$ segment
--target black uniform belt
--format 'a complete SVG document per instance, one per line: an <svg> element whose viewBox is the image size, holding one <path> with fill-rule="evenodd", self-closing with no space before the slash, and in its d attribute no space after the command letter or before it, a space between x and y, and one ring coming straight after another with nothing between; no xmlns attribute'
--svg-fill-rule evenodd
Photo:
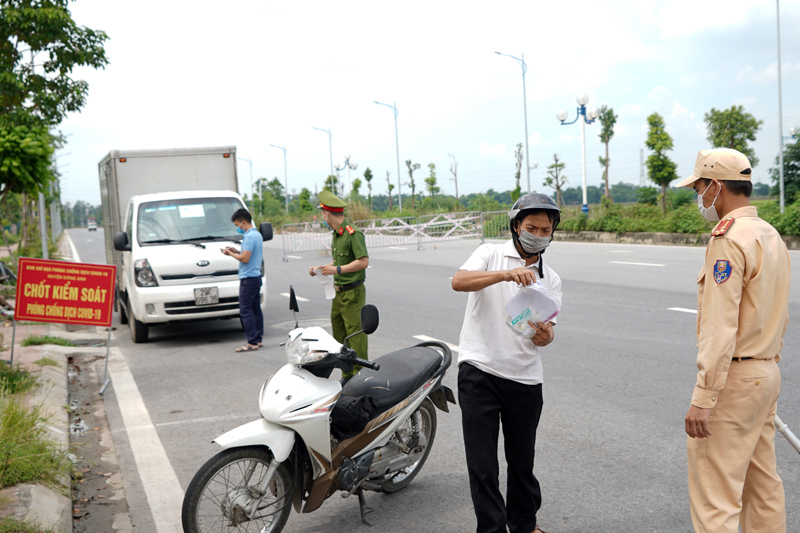
<svg viewBox="0 0 800 533"><path fill-rule="evenodd" d="M363 284L366 280L362 279L349 284L343 285L335 285L335 290L338 292L350 290L355 288Z"/></svg>
<svg viewBox="0 0 800 533"><path fill-rule="evenodd" d="M758 359L764 361L770 361L774 358L765 359L761 359L753 357L733 357L732 360L735 361L751 360Z"/></svg>

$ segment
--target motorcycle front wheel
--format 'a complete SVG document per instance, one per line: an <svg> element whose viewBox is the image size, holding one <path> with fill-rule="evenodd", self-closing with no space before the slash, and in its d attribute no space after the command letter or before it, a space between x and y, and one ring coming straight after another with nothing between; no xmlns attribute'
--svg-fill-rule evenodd
<svg viewBox="0 0 800 533"><path fill-rule="evenodd" d="M182 507L182 524L185 533L235 532L240 533L277 533L283 530L290 513L294 486L290 471L286 463L281 463L267 489L259 501L253 519L248 519L242 509L251 499L255 490L263 480L273 456L267 448L255 446L228 449L221 452L205 463L195 475L187 488Z"/></svg>
<svg viewBox="0 0 800 533"><path fill-rule="evenodd" d="M421 415L421 420L422 424L421 431L426 437L427 444L420 457L415 463L403 469L388 475L388 480L380 484L380 492L393 493L403 489L408 485L419 472L424 464L430 452L436 434L437 422L435 408L430 399L426 398L420 405L418 411ZM410 418L397 430L405 445L411 441L412 435L412 426Z"/></svg>

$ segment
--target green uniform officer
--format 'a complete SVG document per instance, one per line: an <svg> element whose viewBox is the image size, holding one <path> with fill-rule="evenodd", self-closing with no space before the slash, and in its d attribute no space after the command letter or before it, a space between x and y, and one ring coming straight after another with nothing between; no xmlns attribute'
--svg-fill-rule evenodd
<svg viewBox="0 0 800 533"><path fill-rule="evenodd" d="M331 317L333 336L339 342L343 342L345 338L361 329L360 312L366 301L366 290L364 285L369 259L363 233L345 220L344 209L348 204L326 189L319 194L320 206L324 222L333 230L332 251L333 262L326 265L310 267L308 272L314 277L314 270L321 269L322 275L333 275L336 294L332 304ZM362 333L348 340L348 345L355 350L359 358L368 360L368 342L366 334ZM343 377L348 380L360 367L356 367L352 373L343 372Z"/></svg>

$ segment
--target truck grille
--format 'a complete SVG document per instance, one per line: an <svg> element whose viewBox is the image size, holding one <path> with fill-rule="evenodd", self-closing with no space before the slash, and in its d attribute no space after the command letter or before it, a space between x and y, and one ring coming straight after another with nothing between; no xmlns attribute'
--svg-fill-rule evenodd
<svg viewBox="0 0 800 533"><path fill-rule="evenodd" d="M238 297L231 297L227 298L220 298L218 304L197 306L193 300L165 303L165 312L169 315L177 315L236 310L239 308Z"/></svg>
<svg viewBox="0 0 800 533"><path fill-rule="evenodd" d="M165 281L181 280L190 279L197 277L215 277L238 276L238 270L227 270L225 271L217 271L212 273L190 274L160 275L161 279Z"/></svg>

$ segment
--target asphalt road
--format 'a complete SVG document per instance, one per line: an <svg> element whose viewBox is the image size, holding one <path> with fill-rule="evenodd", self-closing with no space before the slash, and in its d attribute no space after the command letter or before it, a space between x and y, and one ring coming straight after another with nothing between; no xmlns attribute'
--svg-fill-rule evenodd
<svg viewBox="0 0 800 533"><path fill-rule="evenodd" d="M553 344L543 351L545 405L538 433L536 471L543 489L543 505L538 517L541 527L550 532L690 532L683 419L688 408L696 371L695 313L697 276L704 256L704 248L572 243L553 243L544 258L562 277L564 301ZM307 275L307 266L329 262L326 257L309 255L283 262L280 235L265 245L268 291L264 348L254 353L233 353L245 338L237 320L193 323L152 328L150 343L133 345L126 326L119 326L114 339L129 369L172 471L184 490L197 469L219 449L210 441L225 431L258 417L257 395L264 380L286 362L283 349L278 346L294 323L284 295L292 283L302 300L299 318L307 324L325 323L330 308L317 281ZM371 250L366 299L381 310L381 327L369 338L371 357L414 344L418 334L457 344L467 296L452 291L449 279L478 245L477 240L452 242ZM407 489L394 495L366 494L375 531L465 532L475 528L464 458L459 409L454 407L449 414L438 412L438 431L433 450L421 473ZM136 428L127 428L113 383L104 395L109 422L123 473L132 522L141 531L169 530L156 524L130 442ZM319 510L307 515L292 514L285 531L322 532L367 529L360 523L357 500L332 496ZM783 386L778 415L800 435L800 329L793 320L786 335L782 368ZM777 439L779 470L785 483L789 531L800 531L800 455L779 435ZM68 231L83 262L104 262L102 232ZM791 293L790 316L800 314L800 252L791 252L795 285ZM444 382L456 391L456 371L454 364Z"/></svg>

